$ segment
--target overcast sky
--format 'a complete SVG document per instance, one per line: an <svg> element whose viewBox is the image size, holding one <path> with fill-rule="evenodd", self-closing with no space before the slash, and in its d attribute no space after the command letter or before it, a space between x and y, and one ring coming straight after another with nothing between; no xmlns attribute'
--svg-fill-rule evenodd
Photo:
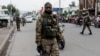
<svg viewBox="0 0 100 56"><path fill-rule="evenodd" d="M59 0L0 0L0 5L6 5L10 3L11 3L17 8L22 11L29 11L36 10L40 10L41 7L45 5L44 4L47 2L50 2L53 6L54 7L59 7ZM68 7L71 2L74 1L75 1L76 5L80 4L78 2L78 0L61 0L61 7Z"/></svg>

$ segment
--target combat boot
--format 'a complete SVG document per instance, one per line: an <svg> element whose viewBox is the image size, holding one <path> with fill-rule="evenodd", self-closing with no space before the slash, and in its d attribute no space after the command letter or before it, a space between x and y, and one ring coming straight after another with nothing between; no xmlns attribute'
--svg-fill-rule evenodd
<svg viewBox="0 0 100 56"><path fill-rule="evenodd" d="M92 35L92 33L89 33L89 35Z"/></svg>
<svg viewBox="0 0 100 56"><path fill-rule="evenodd" d="M17 31L20 31L20 29L17 29Z"/></svg>
<svg viewBox="0 0 100 56"><path fill-rule="evenodd" d="M80 32L80 34L85 34L82 32Z"/></svg>

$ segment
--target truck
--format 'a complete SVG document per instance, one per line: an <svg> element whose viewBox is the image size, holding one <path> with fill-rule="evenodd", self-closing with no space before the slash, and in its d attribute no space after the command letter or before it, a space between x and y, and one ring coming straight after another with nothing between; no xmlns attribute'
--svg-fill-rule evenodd
<svg viewBox="0 0 100 56"><path fill-rule="evenodd" d="M13 19L9 14L7 9L0 9L0 27L8 27L6 26L10 25L11 21L13 21Z"/></svg>

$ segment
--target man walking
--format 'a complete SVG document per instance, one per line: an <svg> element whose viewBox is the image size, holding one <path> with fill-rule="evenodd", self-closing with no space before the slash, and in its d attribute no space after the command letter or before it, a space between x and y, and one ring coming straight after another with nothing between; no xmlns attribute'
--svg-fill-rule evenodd
<svg viewBox="0 0 100 56"><path fill-rule="evenodd" d="M44 13L40 16L42 17L39 17L38 21L37 19L36 28L36 39L37 49L42 49L43 51L43 56L59 56L59 50L57 42L57 37L55 36L61 36L58 38L62 40L63 37L59 28L57 19L55 18L54 17L52 13L52 5L48 2L47 2L44 7L45 7Z"/></svg>
<svg viewBox="0 0 100 56"><path fill-rule="evenodd" d="M22 18L22 25L25 26L26 22L25 17L24 15Z"/></svg>
<svg viewBox="0 0 100 56"><path fill-rule="evenodd" d="M91 22L89 15L87 10L83 10L83 14L82 14L84 22L83 23L83 29L81 33L79 34L84 34L84 31L86 27L87 27L90 33L88 34L91 35L92 35L92 32L90 28Z"/></svg>
<svg viewBox="0 0 100 56"><path fill-rule="evenodd" d="M20 31L20 23L21 21L18 14L16 17L16 21L17 31Z"/></svg>

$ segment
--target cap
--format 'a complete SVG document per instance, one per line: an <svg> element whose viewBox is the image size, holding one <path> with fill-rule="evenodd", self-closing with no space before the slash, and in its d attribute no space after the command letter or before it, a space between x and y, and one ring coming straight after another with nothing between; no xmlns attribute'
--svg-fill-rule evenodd
<svg viewBox="0 0 100 56"><path fill-rule="evenodd" d="M45 2L45 7L50 6L52 7L51 3L47 2L46 4Z"/></svg>

